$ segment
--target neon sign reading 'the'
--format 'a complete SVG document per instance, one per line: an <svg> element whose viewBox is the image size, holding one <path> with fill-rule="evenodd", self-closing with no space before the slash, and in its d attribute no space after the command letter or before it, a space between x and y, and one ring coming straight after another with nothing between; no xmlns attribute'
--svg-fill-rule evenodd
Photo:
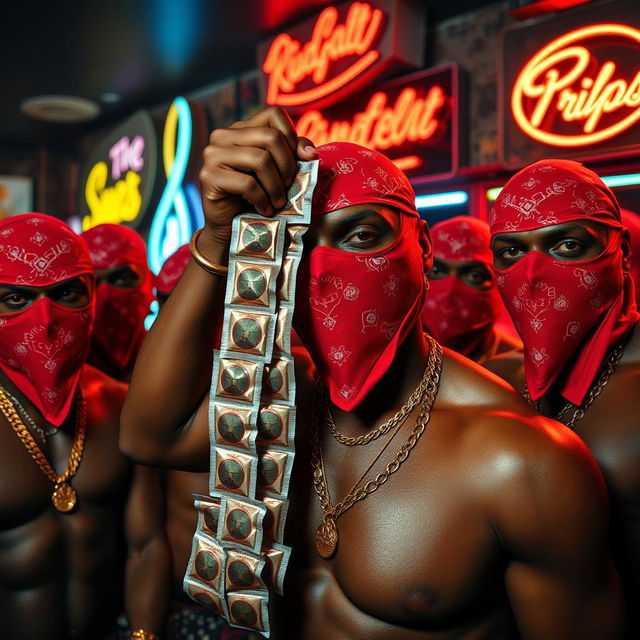
<svg viewBox="0 0 640 640"><path fill-rule="evenodd" d="M551 41L530 59L516 78L511 95L511 108L514 119L525 134L542 143L555 146L576 147L598 143L609 139L628 129L640 119L640 61L633 74L622 74L615 60L597 60L587 45L605 41L609 46L613 40L621 40L626 48L636 49L636 57L640 60L640 31L627 25L617 24L596 24L574 30ZM576 128L575 133L567 133L566 127L573 122ZM562 133L552 126L556 122L563 123Z"/></svg>
<svg viewBox="0 0 640 640"><path fill-rule="evenodd" d="M372 8L368 3L354 2L350 8L344 24L338 24L338 10L331 6L324 9L317 19L310 41L304 44L285 33L278 35L271 44L262 67L268 79L266 100L270 104L292 107L306 104L330 95L359 76L379 59L380 53L372 47L381 30L384 16L381 10ZM333 77L327 80L331 64L353 56L353 63ZM298 85L310 77L314 86L305 90L297 91Z"/></svg>

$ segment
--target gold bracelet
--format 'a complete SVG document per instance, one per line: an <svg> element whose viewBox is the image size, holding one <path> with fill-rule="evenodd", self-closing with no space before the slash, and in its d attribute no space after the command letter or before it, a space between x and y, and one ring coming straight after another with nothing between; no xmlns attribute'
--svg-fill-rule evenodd
<svg viewBox="0 0 640 640"><path fill-rule="evenodd" d="M201 228L194 232L191 238L189 247L192 256L196 263L204 270L210 273L222 276L228 274L228 267L217 264L207 259L197 248L197 240L203 229Z"/></svg>
<svg viewBox="0 0 640 640"><path fill-rule="evenodd" d="M151 632L139 629L134 631L130 632L130 640L160 640L160 637Z"/></svg>

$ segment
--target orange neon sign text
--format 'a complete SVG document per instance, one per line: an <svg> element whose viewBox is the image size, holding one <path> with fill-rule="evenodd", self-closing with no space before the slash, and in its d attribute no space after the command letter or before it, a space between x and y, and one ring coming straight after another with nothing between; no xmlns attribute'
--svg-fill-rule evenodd
<svg viewBox="0 0 640 640"><path fill-rule="evenodd" d="M589 38L619 36L640 49L640 31L629 26L618 24L598 24L575 30L553 40L530 59L517 77L511 95L511 107L516 123L528 136L548 145L570 147L594 144L611 138L624 131L640 120L640 63L634 76L628 80L618 76L616 62L608 60L599 65L588 48L583 45ZM557 114L565 122L577 122L583 131L575 135L559 134L545 129L545 124ZM618 120L599 128L603 115L617 112L625 108ZM525 102L529 98L534 107L525 114Z"/></svg>
<svg viewBox="0 0 640 640"><path fill-rule="evenodd" d="M268 77L266 103L290 107L306 104L331 94L357 77L376 62L380 55L372 46L381 29L383 17L382 11L371 7L368 3L354 2L350 8L344 24L338 25L338 10L334 7L326 7L318 17L310 41L303 45L285 33L278 35L269 48L262 69ZM357 60L341 73L327 81L327 77L331 63L351 56L358 56ZM295 93L297 85L310 76L316 86L304 91Z"/></svg>
<svg viewBox="0 0 640 640"><path fill-rule="evenodd" d="M295 125L299 135L310 138L317 146L332 141L345 141L357 143L372 149L385 150L402 145L407 142L424 143L433 137L440 130L443 123L438 117L440 111L448 102L442 87L432 86L424 97L420 97L416 89L409 87L403 89L393 105L388 105L388 96L380 91L372 95L365 110L355 115L352 121L338 121L330 122L319 110L311 110L304 113ZM415 155L394 161L405 170L419 166L420 159Z"/></svg>

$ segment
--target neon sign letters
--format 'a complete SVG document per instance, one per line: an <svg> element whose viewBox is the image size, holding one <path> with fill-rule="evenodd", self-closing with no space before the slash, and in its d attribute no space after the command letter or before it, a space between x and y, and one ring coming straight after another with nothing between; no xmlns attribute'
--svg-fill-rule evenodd
<svg viewBox="0 0 640 640"><path fill-rule="evenodd" d="M145 112L140 112L127 120L106 138L98 144L87 162L80 194L79 211L83 231L102 223L127 223L133 226L137 226L144 214L152 196L156 164L156 148L155 131L149 115Z"/></svg>
<svg viewBox="0 0 640 640"><path fill-rule="evenodd" d="M315 110L307 111L301 116L296 125L298 133L313 140L317 146L332 141L345 141L357 143L370 148L384 151L410 143L425 144L443 127L445 115L441 110L448 102L442 87L435 85L421 96L415 87L405 87L391 105L386 92L378 91L371 96L364 111L356 113L351 120L327 120L320 111ZM415 156L393 159L403 169L415 168L421 164L420 159Z"/></svg>
<svg viewBox="0 0 640 640"><path fill-rule="evenodd" d="M267 79L266 103L288 107L304 105L332 94L359 76L379 59L380 53L373 47L383 28L383 12L364 2L354 2L350 8L344 24L338 24L339 17L338 10L331 6L324 9L316 21L310 40L304 44L285 33L278 35L272 43L265 58L262 69ZM351 58L349 66L327 81L331 64ZM310 78L314 87L301 91L296 90L300 83Z"/></svg>
<svg viewBox="0 0 640 640"><path fill-rule="evenodd" d="M511 95L511 111L518 126L529 137L548 145L563 147L581 147L606 141L627 130L640 120L640 63L636 64L633 74L622 72L620 62L604 57L598 60L593 50L602 45L610 55L612 42L618 42L626 52L635 50L635 59L640 59L640 30L623 24L603 23L578 28L552 40L529 59L516 78Z"/></svg>

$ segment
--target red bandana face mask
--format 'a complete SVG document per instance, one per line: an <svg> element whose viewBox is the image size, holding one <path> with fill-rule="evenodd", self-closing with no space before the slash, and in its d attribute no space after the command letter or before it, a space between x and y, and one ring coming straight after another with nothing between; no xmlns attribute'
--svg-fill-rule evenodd
<svg viewBox="0 0 640 640"><path fill-rule="evenodd" d="M438 342L465 355L470 355L486 340L502 310L500 295L495 285L485 290L476 289L467 284L454 275L437 279L431 279L422 316L423 326ZM490 231L487 223L468 216L457 216L436 224L432 229L433 251L436 258L449 261L482 263L492 272L492 254L490 248Z"/></svg>
<svg viewBox="0 0 640 640"><path fill-rule="evenodd" d="M191 254L188 245L183 245L172 254L164 263L156 278L155 286L158 294L169 296L173 291L191 258Z"/></svg>
<svg viewBox="0 0 640 640"><path fill-rule="evenodd" d="M53 426L61 426L69 413L87 354L93 314L93 294L91 290L91 303L83 308L75 309L62 306L46 298L38 300L21 310L11 313L0 314L0 367L4 373ZM0 283L35 287L50 286L80 275L93 273L87 245L60 220L40 214L26 214L12 217L0 222Z"/></svg>
<svg viewBox="0 0 640 640"><path fill-rule="evenodd" d="M430 334L440 343L464 355L469 355L482 343L490 332L501 311L502 303L498 289L494 286L486 290L478 290L461 281L455 274L443 278L430 280L422 317L423 325Z"/></svg>
<svg viewBox="0 0 640 640"><path fill-rule="evenodd" d="M143 240L134 230L121 225L103 224L88 230L82 234L88 243L95 270L103 270L127 264L136 265L144 274L141 284L134 288L123 288L104 282L97 287L96 298L96 318L92 340L98 362L106 361L113 370L119 374L130 372L146 333L144 321L149 312L149 307L154 298L152 290L154 278L147 265L146 250Z"/></svg>
<svg viewBox="0 0 640 640"><path fill-rule="evenodd" d="M389 246L377 252L348 252L325 246L315 247L302 261L299 269L294 325L295 331L309 351L320 376L328 387L332 402L345 411L355 408L383 376L393 361L399 347L419 318L424 296L424 271L429 269L430 252L425 258L420 241L421 234L430 248L430 237L415 208L415 194L405 175L383 155L352 143L331 143L318 148L320 160L317 185L313 197L312 215L317 216L358 204L380 204L400 211L401 228L398 238Z"/></svg>
<svg viewBox="0 0 640 640"><path fill-rule="evenodd" d="M637 321L633 285L623 256L620 211L614 195L593 172L572 161L549 160L536 163L516 174L504 188L492 211L491 234L524 231L576 220L597 222L610 228L607 246L597 257L583 261L562 261L532 250L510 268L498 272L497 283L505 303L523 340L525 356L525 376L530 396L536 401L556 382L563 397L575 405L582 403L609 351L627 335Z"/></svg>

